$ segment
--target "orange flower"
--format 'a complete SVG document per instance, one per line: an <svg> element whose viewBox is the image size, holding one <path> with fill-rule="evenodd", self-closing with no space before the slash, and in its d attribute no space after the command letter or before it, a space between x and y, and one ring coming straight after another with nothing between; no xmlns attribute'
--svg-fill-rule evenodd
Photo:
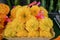
<svg viewBox="0 0 60 40"><path fill-rule="evenodd" d="M3 38L2 34L0 34L0 40L4 39Z"/></svg>
<svg viewBox="0 0 60 40"><path fill-rule="evenodd" d="M60 40L60 36L59 36L55 39L53 40Z"/></svg>
<svg viewBox="0 0 60 40"><path fill-rule="evenodd" d="M7 15L1 14L0 15L0 24L4 25L4 23L6 19L5 16Z"/></svg>
<svg viewBox="0 0 60 40"><path fill-rule="evenodd" d="M8 14L10 10L9 6L5 4L1 3L0 4L0 13L4 14Z"/></svg>

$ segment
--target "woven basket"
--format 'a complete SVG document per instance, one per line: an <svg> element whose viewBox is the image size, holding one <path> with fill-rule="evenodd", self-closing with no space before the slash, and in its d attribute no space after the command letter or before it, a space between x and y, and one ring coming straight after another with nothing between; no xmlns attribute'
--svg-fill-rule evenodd
<svg viewBox="0 0 60 40"><path fill-rule="evenodd" d="M9 40L51 40L48 38L29 38L26 37L22 38L6 38Z"/></svg>

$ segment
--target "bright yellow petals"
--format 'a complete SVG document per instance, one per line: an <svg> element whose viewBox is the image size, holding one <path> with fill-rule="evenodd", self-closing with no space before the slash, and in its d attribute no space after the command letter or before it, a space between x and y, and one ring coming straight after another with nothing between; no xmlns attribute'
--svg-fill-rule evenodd
<svg viewBox="0 0 60 40"><path fill-rule="evenodd" d="M16 33L14 29L16 28L12 27L11 26L10 22L8 26L7 24L5 31L4 29L4 36L7 37L14 37Z"/></svg>
<svg viewBox="0 0 60 40"><path fill-rule="evenodd" d="M39 32L37 31L31 31L28 33L28 37L39 37Z"/></svg>
<svg viewBox="0 0 60 40"><path fill-rule="evenodd" d="M39 24L36 18L33 16L32 18L31 16L31 20L30 18L26 23L26 29L29 31L34 30L38 30L38 26Z"/></svg>
<svg viewBox="0 0 60 40"><path fill-rule="evenodd" d="M16 36L16 32L17 32L24 29L24 24L20 23L21 22L17 19L12 20L14 21L8 23L4 32L4 36L9 37L15 37Z"/></svg>
<svg viewBox="0 0 60 40"><path fill-rule="evenodd" d="M52 33L48 31L44 31L40 30L40 37L51 38L53 37L53 34Z"/></svg>
<svg viewBox="0 0 60 40"><path fill-rule="evenodd" d="M42 24L39 25L40 29L41 30L50 31L50 28L46 26L42 23Z"/></svg>
<svg viewBox="0 0 60 40"><path fill-rule="evenodd" d="M40 10L38 6L36 5L35 5L31 7L31 14L35 16L39 13Z"/></svg>
<svg viewBox="0 0 60 40"><path fill-rule="evenodd" d="M17 9L16 17L20 19L19 20L23 23L24 23L28 20L29 20L31 16L31 13L29 9L30 8L24 7L22 9L21 7L18 11Z"/></svg>
<svg viewBox="0 0 60 40"><path fill-rule="evenodd" d="M49 30L53 27L53 23L51 19L46 17L45 18L40 20L39 22L39 26L41 30L42 30L51 31Z"/></svg>
<svg viewBox="0 0 60 40"><path fill-rule="evenodd" d="M27 37L28 35L27 31L25 30L21 30L17 32L16 36L19 37Z"/></svg>
<svg viewBox="0 0 60 40"><path fill-rule="evenodd" d="M11 10L11 19L17 18L16 17L16 13L19 8L21 8L21 6L19 5L15 7Z"/></svg>

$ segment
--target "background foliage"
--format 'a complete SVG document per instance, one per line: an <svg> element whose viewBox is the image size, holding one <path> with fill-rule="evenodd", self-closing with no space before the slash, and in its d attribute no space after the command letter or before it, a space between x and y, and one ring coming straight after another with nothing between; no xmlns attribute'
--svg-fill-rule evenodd
<svg viewBox="0 0 60 40"><path fill-rule="evenodd" d="M45 7L49 12L57 12L60 8L60 0L11 0L7 0L8 5L12 8L12 6L21 5L23 6L24 5L30 4L31 2L36 1L38 2L39 1L41 2L41 6Z"/></svg>

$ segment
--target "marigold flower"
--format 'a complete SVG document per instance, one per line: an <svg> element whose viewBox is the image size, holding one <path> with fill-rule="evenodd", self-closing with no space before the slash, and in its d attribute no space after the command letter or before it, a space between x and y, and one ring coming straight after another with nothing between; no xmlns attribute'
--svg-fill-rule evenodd
<svg viewBox="0 0 60 40"><path fill-rule="evenodd" d="M35 5L31 7L31 14L35 16L37 15L40 10L40 8L36 5Z"/></svg>
<svg viewBox="0 0 60 40"><path fill-rule="evenodd" d="M26 23L26 30L29 31L34 30L38 30L38 26L39 24L37 19L33 16L32 18L31 16L31 20L30 18Z"/></svg>
<svg viewBox="0 0 60 40"><path fill-rule="evenodd" d="M0 14L5 14L5 15L9 13L10 9L8 5L1 3L0 4Z"/></svg>

